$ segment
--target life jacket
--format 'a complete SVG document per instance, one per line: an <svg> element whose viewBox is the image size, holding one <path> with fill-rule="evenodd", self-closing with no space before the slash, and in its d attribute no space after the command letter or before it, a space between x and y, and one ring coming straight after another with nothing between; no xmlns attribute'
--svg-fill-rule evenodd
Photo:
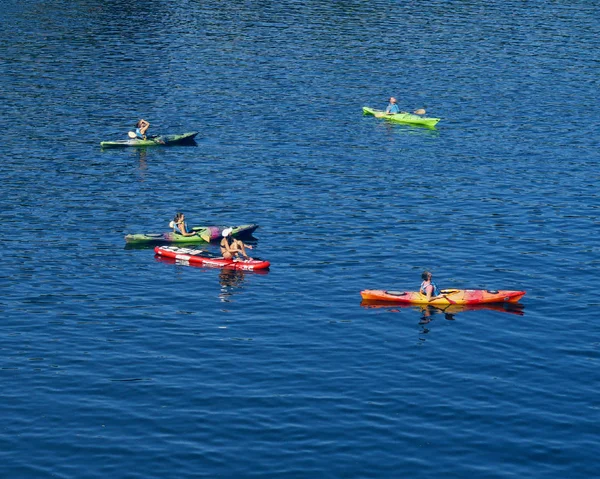
<svg viewBox="0 0 600 479"><path fill-rule="evenodd" d="M174 232L179 234L183 234L183 233L178 224L173 221L172 220L169 224L169 225L173 230ZM185 230L188 231L188 227L186 223L184 223L185 227Z"/></svg>
<svg viewBox="0 0 600 479"><path fill-rule="evenodd" d="M437 296L439 296L441 293L436 284L432 281L431 280L430 285L433 286L432 297ZM427 294L426 290L426 286L424 286L425 281L421 283L420 292L425 295Z"/></svg>

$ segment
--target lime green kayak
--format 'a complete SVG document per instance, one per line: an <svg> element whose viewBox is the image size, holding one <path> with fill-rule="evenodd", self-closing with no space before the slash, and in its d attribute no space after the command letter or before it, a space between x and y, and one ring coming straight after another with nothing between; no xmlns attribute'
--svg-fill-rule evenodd
<svg viewBox="0 0 600 479"><path fill-rule="evenodd" d="M100 143L102 148L134 147L163 146L168 146L180 144L195 144L194 138L199 132L189 132L177 135L161 135L154 137L147 138L146 140L136 138L132 139L112 141L104 141Z"/></svg>
<svg viewBox="0 0 600 479"><path fill-rule="evenodd" d="M363 107L363 113L372 115L378 118L383 118L392 121L400 123L420 125L430 127L434 127L440 120L440 118L422 117L424 116L417 115L410 113L403 112L395 114L388 114L381 110L378 110L367 107Z"/></svg>
<svg viewBox="0 0 600 479"><path fill-rule="evenodd" d="M197 235L189 236L184 236L175 232L138 234L129 234L124 237L127 244L140 244L193 243L200 243L218 240L222 238L222 231L228 227L225 226L200 226L191 228ZM255 224L236 226L232 227L232 236L239 238L251 237L253 232L259 227Z"/></svg>

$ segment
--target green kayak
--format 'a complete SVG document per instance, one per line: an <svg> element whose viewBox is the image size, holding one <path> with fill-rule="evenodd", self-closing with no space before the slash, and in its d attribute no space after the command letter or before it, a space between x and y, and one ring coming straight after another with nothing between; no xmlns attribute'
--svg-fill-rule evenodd
<svg viewBox="0 0 600 479"><path fill-rule="evenodd" d="M147 138L146 140L136 138L132 139L112 141L104 141L100 143L102 148L133 147L164 146L168 146L182 144L186 144L191 145L195 144L195 138L198 132L188 132L177 135L161 135Z"/></svg>
<svg viewBox="0 0 600 479"><path fill-rule="evenodd" d="M198 226L191 229L197 234L193 236L184 236L180 234L172 232L150 234L129 234L124 237L127 244L155 244L178 243L198 243L214 241L222 238L222 231L228 227L224 226ZM251 237L253 232L259 227L255 224L236 226L232 227L232 236L239 238Z"/></svg>
<svg viewBox="0 0 600 479"><path fill-rule="evenodd" d="M378 118L384 118L388 120L400 123L419 125L430 127L434 127L440 120L440 118L435 118L425 117L405 112L394 114L386 114L385 111L373 109L368 107L363 107L363 113L372 115Z"/></svg>

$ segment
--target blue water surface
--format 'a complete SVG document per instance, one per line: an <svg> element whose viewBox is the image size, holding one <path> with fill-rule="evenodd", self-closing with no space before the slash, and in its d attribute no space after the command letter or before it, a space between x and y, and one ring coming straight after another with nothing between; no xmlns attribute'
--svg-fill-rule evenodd
<svg viewBox="0 0 600 479"><path fill-rule="evenodd" d="M598 322L599 212L599 92L600 3L573 1L285 2L8 0L2 4L0 110L3 126L0 209L3 253L0 265L0 381L0 478L273 478L517 477L590 478L600 469L599 429L600 329ZM151 248L125 248L125 234L166 231L175 211L184 211L190 224L259 224L252 254L269 260L273 267L266 273L220 271L159 260ZM519 307L446 310L361 304L362 289L415 290L424 269L430 269L440 287L526 290ZM101 150L99 141L123 139L141 117L150 121L153 134L198 130L197 146ZM393 94L402 109L427 108L427 114L442 119L435 129L394 124L362 114L362 105L383 109Z"/></svg>

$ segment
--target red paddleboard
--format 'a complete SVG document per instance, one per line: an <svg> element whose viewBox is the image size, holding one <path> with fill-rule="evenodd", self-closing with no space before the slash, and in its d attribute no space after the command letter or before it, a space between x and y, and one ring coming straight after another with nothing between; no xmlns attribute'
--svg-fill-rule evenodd
<svg viewBox="0 0 600 479"><path fill-rule="evenodd" d="M212 267L243 270L247 271L268 269L271 264L267 261L254 259L250 260L227 259L220 257L211 257L208 252L190 248L185 248L170 246L158 246L154 248L156 254L162 257L171 258L183 263Z"/></svg>

